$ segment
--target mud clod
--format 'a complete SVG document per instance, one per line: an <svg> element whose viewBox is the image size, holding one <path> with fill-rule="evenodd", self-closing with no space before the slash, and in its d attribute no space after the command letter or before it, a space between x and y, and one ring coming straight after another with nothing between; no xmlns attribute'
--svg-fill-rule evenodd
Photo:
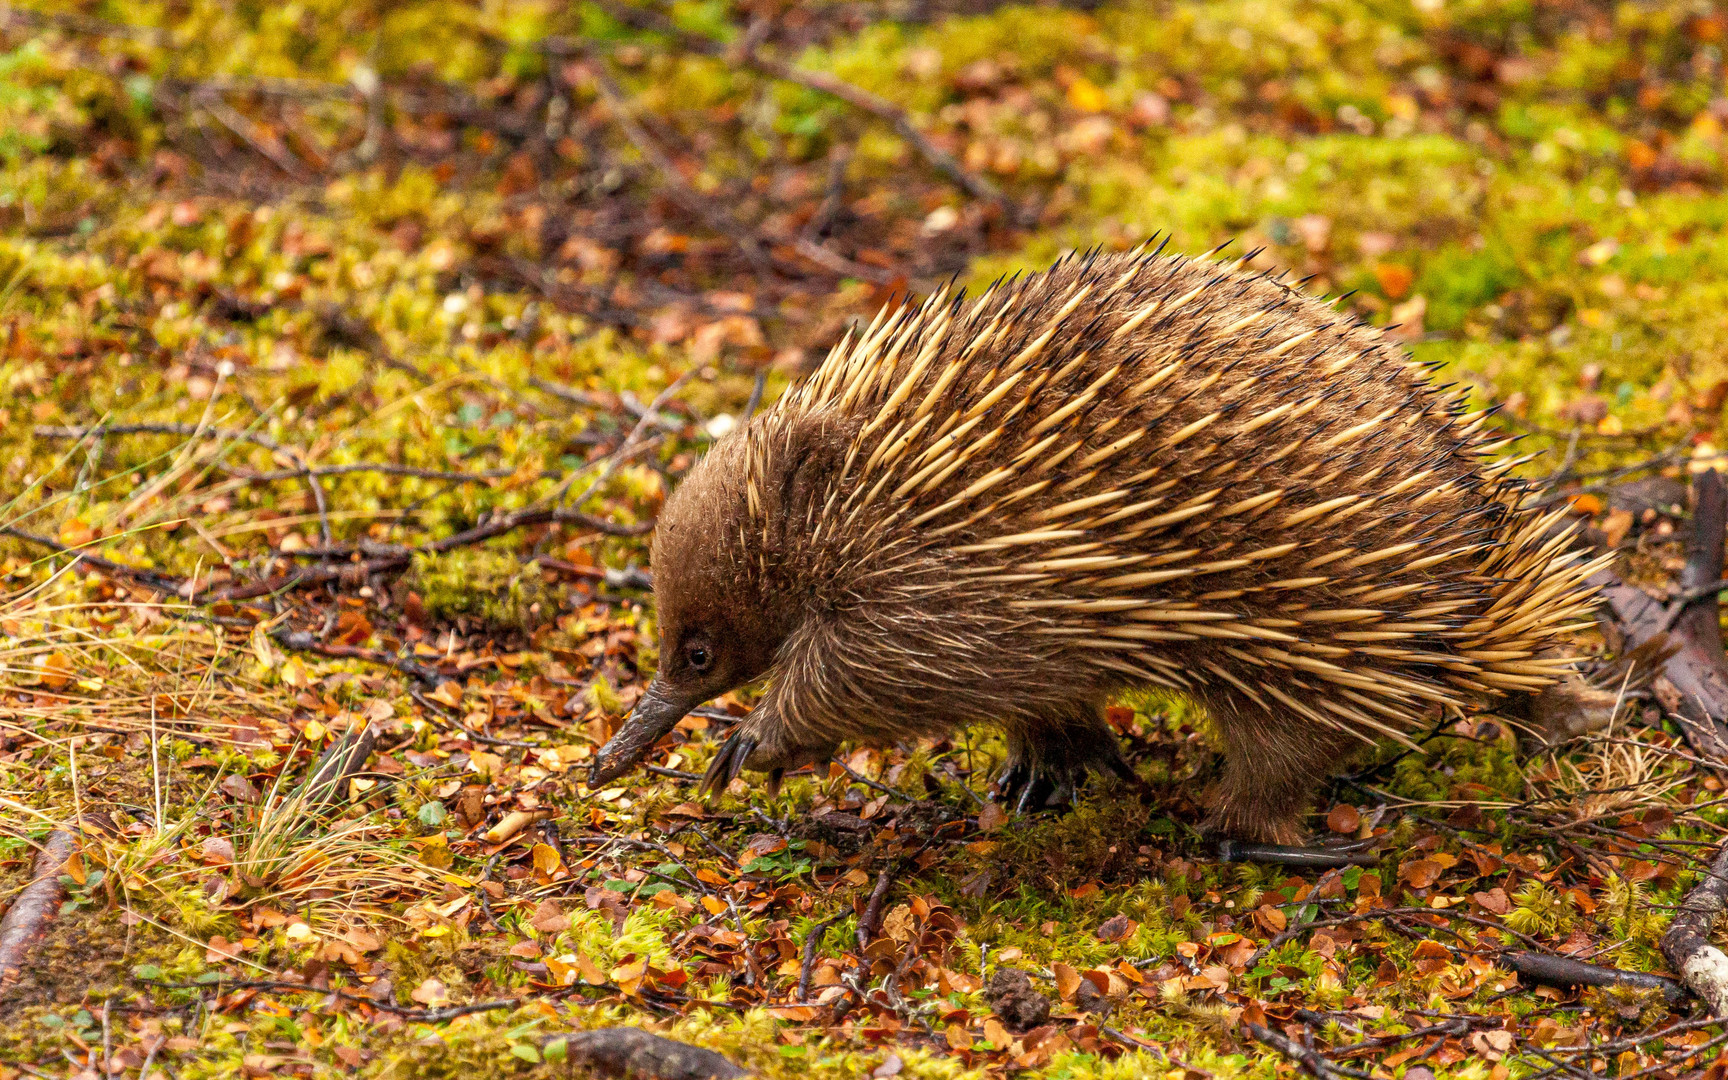
<svg viewBox="0 0 1728 1080"><path fill-rule="evenodd" d="M1025 1032L1048 1021L1051 1005L1050 1000L1036 990L1026 972L1016 968L1000 968L992 976L984 991L987 1000L996 1014L1012 1029Z"/></svg>

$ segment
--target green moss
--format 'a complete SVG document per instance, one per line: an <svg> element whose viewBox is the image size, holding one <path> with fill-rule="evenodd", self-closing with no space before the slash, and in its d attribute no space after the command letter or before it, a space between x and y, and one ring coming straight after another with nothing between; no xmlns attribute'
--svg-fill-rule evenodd
<svg viewBox="0 0 1728 1080"><path fill-rule="evenodd" d="M558 603L535 562L524 563L517 556L482 548L465 548L434 556L417 555L405 587L420 594L426 615L438 621L452 621L461 616L500 629L528 631L551 620L558 613Z"/></svg>

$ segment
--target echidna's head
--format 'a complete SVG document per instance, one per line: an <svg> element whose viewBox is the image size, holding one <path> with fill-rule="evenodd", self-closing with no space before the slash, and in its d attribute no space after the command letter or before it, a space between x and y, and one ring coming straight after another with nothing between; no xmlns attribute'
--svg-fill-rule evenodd
<svg viewBox="0 0 1728 1080"><path fill-rule="evenodd" d="M781 528L763 528L764 513L777 520L787 511L778 496L791 489L774 475L756 477L758 500L753 514L748 489L751 432L740 431L720 441L676 489L659 516L651 555L660 642L658 673L622 727L596 756L589 783L599 784L628 772L678 721L702 703L763 676L800 615L790 591L769 584L779 578ZM768 472L786 467L788 483L799 472L796 462L782 467L782 455L775 455ZM765 487L774 493L765 507L760 493ZM753 427L760 443L762 417Z"/></svg>

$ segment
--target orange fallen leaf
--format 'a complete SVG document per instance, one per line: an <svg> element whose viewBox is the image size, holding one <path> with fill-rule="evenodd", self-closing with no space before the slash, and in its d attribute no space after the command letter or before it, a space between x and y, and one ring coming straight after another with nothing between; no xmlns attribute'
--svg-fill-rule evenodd
<svg viewBox="0 0 1728 1080"><path fill-rule="evenodd" d="M452 680L440 684L425 696L450 708L457 708L461 703L465 693L463 685Z"/></svg>
<svg viewBox="0 0 1728 1080"><path fill-rule="evenodd" d="M1357 808L1351 805L1341 803L1334 806L1327 815L1327 828L1333 832L1347 835L1356 833L1360 826L1361 817Z"/></svg>
<svg viewBox="0 0 1728 1080"><path fill-rule="evenodd" d="M1439 863L1427 858L1404 862L1400 869L1400 877L1413 888L1421 889L1430 887L1438 880L1444 869Z"/></svg>
<svg viewBox="0 0 1728 1080"><path fill-rule="evenodd" d="M1401 299L1408 293L1415 280L1415 273L1411 268L1395 263L1377 263L1373 269L1373 274L1383 293L1390 299Z"/></svg>
<svg viewBox="0 0 1728 1080"><path fill-rule="evenodd" d="M1072 1002L1081 981L1081 976L1075 968L1060 962L1052 963L1052 968L1059 997L1066 1002Z"/></svg>
<svg viewBox="0 0 1728 1080"><path fill-rule="evenodd" d="M75 673L70 660L63 653L56 651L38 659L38 665L41 675L41 683L51 690L59 690L70 682Z"/></svg>
<svg viewBox="0 0 1728 1080"><path fill-rule="evenodd" d="M443 983L435 978L428 978L423 981L411 992L410 997L415 1001L427 1007L437 1007L448 1003L447 988Z"/></svg>
<svg viewBox="0 0 1728 1080"><path fill-rule="evenodd" d="M548 877L563 867L562 857L557 850L544 843L537 843L531 850L531 857L533 868L537 873Z"/></svg>

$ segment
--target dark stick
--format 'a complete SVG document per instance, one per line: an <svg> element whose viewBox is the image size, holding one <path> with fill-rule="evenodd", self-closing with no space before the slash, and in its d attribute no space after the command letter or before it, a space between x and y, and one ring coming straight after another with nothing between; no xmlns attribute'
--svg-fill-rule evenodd
<svg viewBox="0 0 1728 1080"><path fill-rule="evenodd" d="M1681 598L1698 594L1673 613L1638 587L1625 584L1610 570L1593 575L1589 583L1600 588L1610 613L1623 629L1630 650L1667 632L1679 648L1664 661L1656 692L1665 709L1675 717L1691 746L1707 759L1728 759L1728 655L1724 655L1716 593L1709 587L1723 579L1723 545L1728 526L1728 485L1719 472L1710 471L1699 474L1694 483L1694 510L1686 560L1680 576Z"/></svg>
<svg viewBox="0 0 1728 1080"><path fill-rule="evenodd" d="M596 55L591 55L596 88L608 105L614 120L629 140L662 176L664 187L669 196L720 236L730 237L754 268L761 273L771 272L773 266L755 232L739 221L717 201L706 198L690 186L676 166L635 118L623 90L612 77L603 59Z"/></svg>
<svg viewBox="0 0 1728 1080"><path fill-rule="evenodd" d="M0 991L9 988L20 978L32 947L41 937L49 920L59 909L65 890L59 878L75 847L75 838L72 832L57 828L48 835L33 864L33 880L18 895L0 922Z"/></svg>
<svg viewBox="0 0 1728 1080"><path fill-rule="evenodd" d="M460 483L482 483L511 476L516 471L511 469L494 469L472 472L424 468L386 463L371 463L363 462L299 469L287 469L259 472L218 464L217 468L227 475L253 482L271 482L308 477L322 477L364 473L373 473L411 478ZM560 474L545 470L541 475L543 479L556 479Z"/></svg>
<svg viewBox="0 0 1728 1080"><path fill-rule="evenodd" d="M38 438L77 439L93 436L136 434L159 434L194 438L249 442L273 450L285 449L282 445L269 437L250 431L210 428L202 428L198 425L179 423L144 423L79 427L36 426L32 431Z"/></svg>
<svg viewBox="0 0 1728 1080"><path fill-rule="evenodd" d="M384 652L363 647L320 642L311 632L290 630L284 627L272 633L271 638L286 649L309 652L333 658L350 658L390 667L409 675L431 688L452 680L435 669L406 658L392 656Z"/></svg>
<svg viewBox="0 0 1728 1080"><path fill-rule="evenodd" d="M1330 1056L1343 1056L1357 1051L1378 1049L1415 1039L1423 1039L1434 1035L1461 1036L1468 1033L1472 1025L1479 1023L1497 1027L1501 1022L1499 1018L1472 1016L1462 1016L1443 1023L1413 1029L1407 1032L1368 1037L1356 1043L1333 1047L1327 1051ZM1322 1026L1329 1018L1299 1009L1296 1017L1313 1026Z"/></svg>
<svg viewBox="0 0 1728 1080"><path fill-rule="evenodd" d="M1666 616L1660 628L1661 633L1668 631L1690 605L1697 601L1720 593L1728 588L1728 581L1718 580L1702 587L1686 590L1670 601Z"/></svg>
<svg viewBox="0 0 1728 1080"><path fill-rule="evenodd" d="M912 801L909 797L885 784L862 775L851 768L846 762L836 756L830 758L830 763L838 765L851 780L872 789L879 791L892 798L905 802Z"/></svg>
<svg viewBox="0 0 1728 1080"><path fill-rule="evenodd" d="M625 526L573 510L558 508L530 508L507 514L453 536L412 549L404 548L362 561L310 567L245 585L232 585L189 598L198 603L243 600L333 582L362 583L373 574L399 569L409 564L415 554L437 554L489 539L516 529L551 523L566 523L614 536L637 536L653 530L653 523ZM115 562L11 526L0 526L1 533L72 557L110 575L130 578L148 587L180 595L187 583Z"/></svg>
<svg viewBox="0 0 1728 1080"><path fill-rule="evenodd" d="M849 913L843 913L813 926L808 933L804 945L798 989L798 1001L808 1003L810 986L818 943L822 935L835 924L845 919Z"/></svg>
<svg viewBox="0 0 1728 1080"><path fill-rule="evenodd" d="M1335 1077L1340 1076L1369 1080L1369 1074L1330 1063L1314 1051L1298 1044L1287 1037L1259 1024L1247 1023L1243 1027L1254 1039L1292 1059L1317 1080L1331 1080Z"/></svg>
<svg viewBox="0 0 1728 1080"><path fill-rule="evenodd" d="M652 590L653 585L652 573L632 563L621 569L603 567L583 566L552 557L540 556L535 559L541 566L567 575L600 581L612 588L623 589Z"/></svg>
<svg viewBox="0 0 1728 1080"><path fill-rule="evenodd" d="M861 954L868 945L870 938L875 932L881 917L881 909L889 889L891 875L889 869L883 869L879 875L857 926L857 940Z"/></svg>
<svg viewBox="0 0 1728 1080"><path fill-rule="evenodd" d="M368 722L359 732L348 732L330 746L321 756L305 788L310 809L316 810L325 808L341 799L344 781L359 773L372 752L377 740L377 728Z"/></svg>
<svg viewBox="0 0 1728 1080"><path fill-rule="evenodd" d="M1356 914L1316 920L1290 926L1270 939L1253 954L1244 966L1250 971L1269 953L1310 930L1395 917L1435 917L1447 920L1458 919L1517 938L1533 947L1541 947L1535 939L1485 918L1451 910L1444 911L1422 907L1376 909Z"/></svg>
<svg viewBox="0 0 1728 1080"><path fill-rule="evenodd" d="M1378 865L1381 860L1378 851L1348 851L1316 847L1244 844L1225 839L1218 846L1219 859L1226 862L1248 862L1318 869Z"/></svg>
<svg viewBox="0 0 1728 1080"><path fill-rule="evenodd" d="M427 1024L443 1022L473 1013L515 1008L521 1003L514 999L483 1000L464 1004L428 1009L401 1006L394 1003L335 987L315 987L304 983L285 980L256 980L222 979L218 984L178 983L141 979L140 983L164 989L185 990L207 990L213 986L264 991L331 995L398 1016L411 1022Z"/></svg>
<svg viewBox="0 0 1728 1080"><path fill-rule="evenodd" d="M1015 205L989 181L972 173L918 129L904 111L886 99L825 72L808 70L758 54L747 41L736 49L707 36L683 30L658 13L613 0L602 4L610 14L633 26L672 35L680 45L692 51L729 60L779 80L787 81L835 98L888 123L932 167L971 196L1000 205L1017 224L1031 224L1035 215ZM542 42L542 48L554 55L568 55L581 49L580 44L555 37Z"/></svg>
<svg viewBox="0 0 1728 1080"><path fill-rule="evenodd" d="M754 415L761 402L768 372L768 368L765 363L756 373L751 392L742 417L742 422L747 423Z"/></svg>
<svg viewBox="0 0 1728 1080"><path fill-rule="evenodd" d="M58 542L50 538L30 533L12 526L0 526L0 533L69 556L94 568L112 577L125 577L153 589L172 594L179 592L186 583L181 579L166 577L144 569L131 567Z"/></svg>
<svg viewBox="0 0 1728 1080"><path fill-rule="evenodd" d="M1711 865L1706 878L1686 895L1660 943L1662 953L1687 986L1701 997L1715 1015L1728 1015L1728 957L1710 943L1710 937L1718 916L1728 901L1728 845L1723 845Z"/></svg>
<svg viewBox="0 0 1728 1080"><path fill-rule="evenodd" d="M1666 976L1605 967L1565 957L1519 950L1508 950L1498 956L1498 962L1519 974L1521 978L1546 985L1567 988L1578 986L1620 986L1660 990L1669 1003L1676 1003L1686 997L1686 988L1679 982Z"/></svg>
<svg viewBox="0 0 1728 1080"><path fill-rule="evenodd" d="M223 588L196 598L201 602L248 599L294 589L340 581L362 582L373 574L398 569L409 564L414 554L439 554L501 535L522 528L551 523L571 523L613 536L637 536L653 530L653 523L624 526L573 510L558 508L526 508L494 519L442 540L357 562L309 567L247 585Z"/></svg>

